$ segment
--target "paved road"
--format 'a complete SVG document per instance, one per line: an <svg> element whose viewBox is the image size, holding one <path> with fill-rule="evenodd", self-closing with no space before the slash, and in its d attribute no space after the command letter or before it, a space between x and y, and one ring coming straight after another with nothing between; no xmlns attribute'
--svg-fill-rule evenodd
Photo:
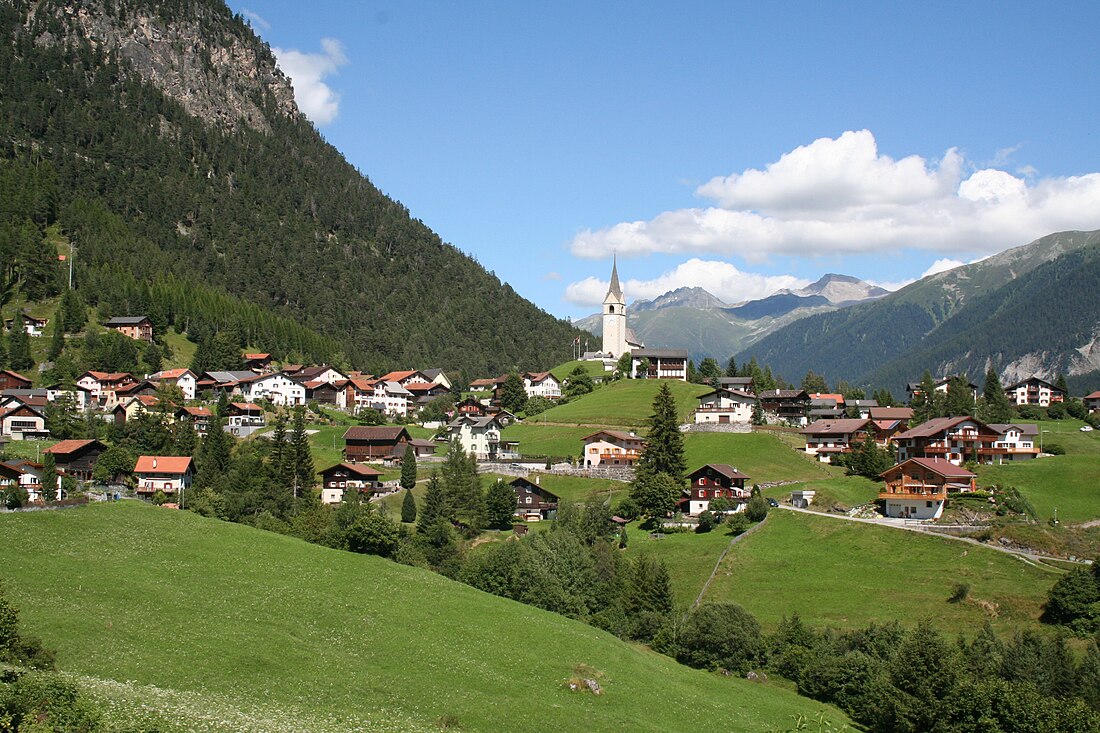
<svg viewBox="0 0 1100 733"><path fill-rule="evenodd" d="M788 511L799 512L841 520L871 524L916 532L974 545L1009 554L1030 565L1057 572L1048 565L1036 562L1042 560L1053 560L1063 562L1076 562L1080 564L1091 564L1091 560L1080 560L1072 561L1062 558L1028 550L1021 550L983 542L967 537L957 536L937 531L926 525L913 525L902 519L883 518L867 519L814 511L781 504L780 508Z"/></svg>

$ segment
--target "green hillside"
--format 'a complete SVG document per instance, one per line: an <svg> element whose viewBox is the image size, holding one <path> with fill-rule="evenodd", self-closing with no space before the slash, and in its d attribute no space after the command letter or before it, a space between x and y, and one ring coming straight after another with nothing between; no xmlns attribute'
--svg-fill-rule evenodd
<svg viewBox="0 0 1100 733"><path fill-rule="evenodd" d="M673 392L681 419L687 421L698 404L697 397L711 391L711 387L674 380L641 379L637 380L628 379L611 383L591 393L564 405L558 406L530 418L526 422L530 424L545 423L559 423L577 425L586 425L638 427L644 426L652 411L653 400L661 386L667 384Z"/></svg>
<svg viewBox="0 0 1100 733"><path fill-rule="evenodd" d="M296 109L288 80L277 70L271 48L220 0L165 3L134 0L89 5L78 19L68 1L48 0L40 3L0 3L0 206L4 228L0 241L18 241L15 264L30 299L58 294L60 274L55 255L57 232L77 242L75 282L87 301L106 316L148 311L158 326L175 325L180 331L224 331L242 347L252 343L280 357L297 354L344 358L371 371L398 366L438 366L474 374L541 368L561 362L578 330L533 305L467 255L450 245L348 163ZM149 297L151 285L172 285L172 298ZM298 322L297 330L271 326L274 315ZM211 307L214 296L239 298ZM241 314L246 303L260 312Z"/></svg>
<svg viewBox="0 0 1100 733"><path fill-rule="evenodd" d="M1011 249L976 263L927 277L877 301L803 319L772 333L738 355L738 362L746 361L752 356L789 380L798 380L811 369L834 383L841 379L857 382L865 381L879 368L924 347L926 336L968 305L1002 288L1011 293L1015 279L1061 256L1100 242L1100 231L1094 232L1066 232L1050 235L1024 246ZM1045 309L1056 308L1061 315L1045 321L1044 329L1020 329L1014 325L1007 334L986 332L988 338L1036 335L1050 337L1063 327L1063 319L1073 317L1070 301L1055 297L1052 302L1039 304ZM928 364L922 364L914 375L890 374L891 383L875 384L896 389L907 380L917 379ZM963 356L984 359L984 353L959 352ZM1059 351L1055 356L1063 358L1067 352Z"/></svg>
<svg viewBox="0 0 1100 733"><path fill-rule="evenodd" d="M41 635L59 649L59 667L68 672L122 682L128 691L152 684L169 694L139 696L180 722L229 708L262 710L270 722L250 730L436 730L445 725L471 731L620 730L697 731L721 722L723 729L765 731L789 724L791 716L821 707L784 690L692 670L577 622L474 590L430 573L371 557L330 550L274 534L130 502L74 510L0 516L6 555L5 584L29 632ZM578 670L599 677L604 695L570 692L566 683Z"/></svg>
<svg viewBox="0 0 1100 733"><path fill-rule="evenodd" d="M908 627L932 616L943 631L973 633L989 617L995 627L1006 631L1037 622L1048 588L1059 578L1055 571L1035 567L1005 553L929 535L785 510L772 510L764 526L735 545L723 563L706 597L709 601L736 601L749 609L764 625L773 625L796 610L809 625L853 628L897 619ZM971 584L970 597L966 603L948 604L954 585L961 582Z"/></svg>

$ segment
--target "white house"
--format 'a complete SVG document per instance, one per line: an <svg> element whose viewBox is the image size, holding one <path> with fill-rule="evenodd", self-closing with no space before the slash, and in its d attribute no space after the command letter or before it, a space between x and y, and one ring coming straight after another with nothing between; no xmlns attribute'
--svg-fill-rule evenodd
<svg viewBox="0 0 1100 733"><path fill-rule="evenodd" d="M712 423L717 424L749 424L752 419L753 410L756 403L756 396L752 393L735 389L720 388L699 397L699 404L695 412L695 423L700 424Z"/></svg>
<svg viewBox="0 0 1100 733"><path fill-rule="evenodd" d="M45 408L30 404L17 404L0 411L0 434L15 440L33 439L49 437L49 433L45 425Z"/></svg>
<svg viewBox="0 0 1100 733"><path fill-rule="evenodd" d="M242 389L248 389L244 396L251 401L263 398L278 406L297 406L306 404L306 387L282 372L278 372L260 377L248 383L242 383Z"/></svg>
<svg viewBox="0 0 1100 733"><path fill-rule="evenodd" d="M457 440L465 452L474 456L480 460L505 460L518 457L517 442L501 440L502 426L495 416L460 415L447 425L451 440Z"/></svg>
<svg viewBox="0 0 1100 733"><path fill-rule="evenodd" d="M584 464L585 468L600 466L633 466L640 456L646 442L634 433L611 430L601 430L582 438L584 445L583 452Z"/></svg>
<svg viewBox="0 0 1100 733"><path fill-rule="evenodd" d="M560 398L562 394L560 382L549 372L544 372L538 373L528 372L523 375L524 388L528 397L542 397L555 400Z"/></svg>
<svg viewBox="0 0 1100 733"><path fill-rule="evenodd" d="M1033 376L1005 388L1006 395L1015 405L1036 405L1042 407L1047 407L1054 402L1063 402L1066 396L1064 391L1059 389L1054 385L1037 377Z"/></svg>
<svg viewBox="0 0 1100 733"><path fill-rule="evenodd" d="M380 381L373 386L373 393L371 397L369 406L383 413L396 416L407 416L410 401L413 397L412 393L396 381Z"/></svg>
<svg viewBox="0 0 1100 733"><path fill-rule="evenodd" d="M687 373L688 351L679 349L633 349L631 353L631 378L670 379L687 380ZM643 363L648 369L642 369Z"/></svg>
<svg viewBox="0 0 1100 733"><path fill-rule="evenodd" d="M159 456L144 455L139 457L134 469L134 476L136 480L136 493L143 495L150 495L158 491L177 496L191 487L193 475L193 460L189 457Z"/></svg>
<svg viewBox="0 0 1100 733"><path fill-rule="evenodd" d="M191 401L196 398L198 377L190 369L172 369L158 372L147 377L148 381L156 383L172 383L179 387L183 394L185 400Z"/></svg>

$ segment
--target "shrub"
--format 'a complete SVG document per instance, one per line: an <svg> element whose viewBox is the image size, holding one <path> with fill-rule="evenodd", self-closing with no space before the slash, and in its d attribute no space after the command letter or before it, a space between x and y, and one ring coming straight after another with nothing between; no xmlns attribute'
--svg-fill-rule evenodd
<svg viewBox="0 0 1100 733"><path fill-rule="evenodd" d="M948 603L959 603L965 601L969 594L971 588L970 584L961 582L955 584L951 595L948 599Z"/></svg>
<svg viewBox="0 0 1100 733"><path fill-rule="evenodd" d="M1055 443L1049 443L1044 446L1043 451L1044 452L1051 455L1065 455L1065 448L1061 444Z"/></svg>
<svg viewBox="0 0 1100 733"><path fill-rule="evenodd" d="M759 625L754 617L737 604L727 603L705 603L691 612L676 636L675 641L676 659L695 668L714 669L723 668L741 677L763 660L765 648Z"/></svg>
<svg viewBox="0 0 1100 733"><path fill-rule="evenodd" d="M706 533L712 531L715 525L715 519L713 513L709 511L704 511L699 515L698 524L695 530L698 533Z"/></svg>

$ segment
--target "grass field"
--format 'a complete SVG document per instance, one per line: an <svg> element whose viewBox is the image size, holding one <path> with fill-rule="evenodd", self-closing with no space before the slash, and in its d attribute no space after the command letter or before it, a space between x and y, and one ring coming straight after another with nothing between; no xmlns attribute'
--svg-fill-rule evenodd
<svg viewBox="0 0 1100 733"><path fill-rule="evenodd" d="M553 425L541 425L528 422L512 424L502 431L502 440L518 440L521 454L528 455L567 457L568 456L579 457L583 456L583 443L582 438L595 432L596 428Z"/></svg>
<svg viewBox="0 0 1100 733"><path fill-rule="evenodd" d="M796 611L810 624L849 628L896 619L909 627L924 618L933 618L942 631L974 634L988 616L1001 632L1036 622L1049 587L1060 577L1058 571L1038 569L1004 553L933 536L785 510L772 510L764 526L734 546L707 593L707 601L736 601L753 613L767 627ZM969 601L956 604L946 602L956 583L971 584ZM991 617L977 602L996 603L996 617Z"/></svg>
<svg viewBox="0 0 1100 733"><path fill-rule="evenodd" d="M774 434L766 432L752 433L686 433L684 443L689 472L708 463L724 463L734 466L751 477L753 484L783 480L808 480L828 478L844 473L839 470L820 463L782 443Z"/></svg>
<svg viewBox="0 0 1100 733"><path fill-rule="evenodd" d="M676 380L655 380L622 380L608 384L570 403L553 408L528 419L527 423L559 423L583 425L620 426L643 427L652 413L653 399L661 386L667 384L674 395L681 420L686 422L698 404L697 397L714 389L705 385L691 384Z"/></svg>
<svg viewBox="0 0 1100 733"><path fill-rule="evenodd" d="M171 351L171 357L165 360L163 365L164 369L175 368L190 368L198 344L187 339L184 334L177 332L173 327L163 336Z"/></svg>
<svg viewBox="0 0 1100 733"><path fill-rule="evenodd" d="M1019 463L979 467L979 484L986 487L993 484L1016 486L1029 500L1042 521L1052 518L1057 507L1058 519L1064 522L1079 522L1100 518L1100 483L1097 479L1100 474L1100 455L1077 455L1045 457Z"/></svg>
<svg viewBox="0 0 1100 733"><path fill-rule="evenodd" d="M699 731L721 721L722 729L758 731L789 727L793 714L812 714L822 707L783 689L688 669L578 622L474 590L431 573L376 558L335 551L270 533L130 501L71 510L0 515L0 529L5 541L5 586L27 629L57 649L60 668L104 687L117 686L136 704L152 705L179 724L195 720L215 720L201 730L238 729L237 712L258 710L261 718L249 731L299 730L430 731L445 727L471 731ZM566 683L577 671L600 678L603 695L571 692Z"/></svg>
<svg viewBox="0 0 1100 733"><path fill-rule="evenodd" d="M609 378L612 372L606 371L602 362L592 361L570 361L555 367L550 370L551 374L560 382L564 380L579 366L584 368L593 378L600 379Z"/></svg>
<svg viewBox="0 0 1100 733"><path fill-rule="evenodd" d="M626 553L629 558L639 554L648 553L663 560L669 569L673 593L678 608L687 609L698 595L722 553L733 539L723 527L710 532L701 534L689 533L663 534L660 539L654 539L651 534L639 528L636 522L628 525L628 544Z"/></svg>
<svg viewBox="0 0 1100 733"><path fill-rule="evenodd" d="M849 508L869 503L876 500L883 484L858 476L847 476L842 474L834 477L804 481L791 485L773 487L763 491L764 495L781 500L789 498L790 492L796 490L812 490L816 492L811 509L824 512L829 510L833 505L838 503Z"/></svg>

